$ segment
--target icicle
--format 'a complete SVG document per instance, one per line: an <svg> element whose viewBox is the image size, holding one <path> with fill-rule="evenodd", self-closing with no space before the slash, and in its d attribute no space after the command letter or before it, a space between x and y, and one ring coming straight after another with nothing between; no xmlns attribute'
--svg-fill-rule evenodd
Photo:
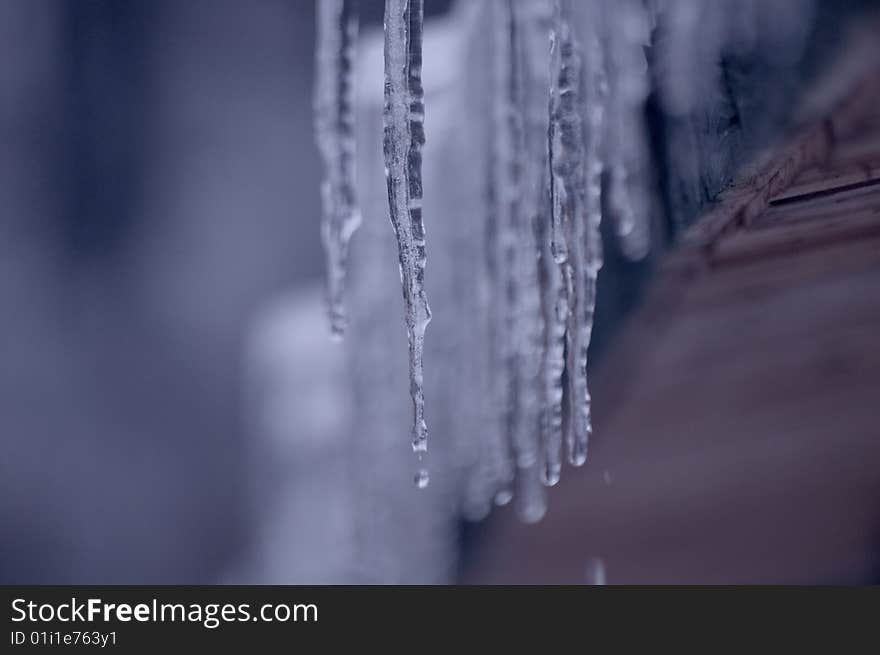
<svg viewBox="0 0 880 655"><path fill-rule="evenodd" d="M708 6L697 0L658 0L657 13L663 20L663 25L666 36L657 46L662 65L658 66L660 96L665 110L674 116L685 116L701 102L700 94L713 91L710 81L717 73L716 47L720 47L722 40L714 17L718 12L710 11ZM707 49L707 42L712 42L711 46Z"/></svg>
<svg viewBox="0 0 880 655"><path fill-rule="evenodd" d="M541 107L546 101L546 84L540 90L533 85L530 68L535 32L541 33L544 16L542 4L533 0L511 0L510 8L512 57L510 62L512 125L515 168L518 172L516 212L512 214L516 244L514 277L517 291L514 300L513 325L517 356L518 389L516 422L514 439L520 478L518 512L525 521L537 521L544 515L546 508L545 494L540 482L540 465L541 425L544 407L542 392L544 387L542 378L544 321L540 292L540 260L541 246L537 227L540 214L547 210L543 195L546 158L546 119L541 113Z"/></svg>
<svg viewBox="0 0 880 655"><path fill-rule="evenodd" d="M608 209L613 219L617 238L623 254L633 261L645 258L651 247L651 227L650 212L652 195L646 127L643 118L644 105L649 91L648 69L643 47L650 44L650 18L644 5L634 0L620 0L606 6L606 35L604 41L609 72L609 135L606 145L608 165Z"/></svg>
<svg viewBox="0 0 880 655"><path fill-rule="evenodd" d="M325 176L322 187L323 212L321 230L327 269L327 300L331 331L334 336L341 337L346 327L347 319L344 304L344 296L350 239L362 220L357 204L355 188L355 149L353 95L353 53L357 35L358 23L352 0L319 0L317 7L317 23L318 41L316 57L315 122L317 144L324 162Z"/></svg>
<svg viewBox="0 0 880 655"><path fill-rule="evenodd" d="M528 468L536 462L535 434L538 426L529 426L525 410L531 390L529 385L537 376L530 371L526 361L531 354L529 322L539 315L536 307L531 307L532 293L537 287L537 272L529 266L528 257L533 251L528 245L533 237L524 209L524 174L525 166L524 119L522 103L521 50L518 43L521 28L511 0L499 0L502 19L499 23L499 41L496 55L498 87L495 91L495 124L498 131L495 175L499 215L498 240L501 255L504 308L503 343L508 379L508 396L506 406L507 430L511 437L518 468Z"/></svg>
<svg viewBox="0 0 880 655"><path fill-rule="evenodd" d="M534 225L542 180L540 161L534 161L534 139L529 139L530 118L528 114L526 66L530 63L525 40L534 23L532 13L535 5L514 0L494 0L491 6L492 42L491 137L488 237L490 283L494 290L490 295L493 357L491 364L495 385L493 396L499 434L508 442L507 448L497 449L494 456L508 459L495 465L501 474L496 503L507 503L512 495L513 468L517 478L517 511L525 520L538 520L545 510L543 490L533 493L527 481L537 479L541 414L541 359L543 323L539 293L539 248ZM545 144L538 140L538 160Z"/></svg>
<svg viewBox="0 0 880 655"><path fill-rule="evenodd" d="M555 12L555 22L551 37L551 50L552 54L550 99L551 105L549 140L551 183L551 240L558 225L566 241L564 260L556 254L556 261L561 263L560 274L565 301L558 303L568 310L565 329L568 381L567 396L569 411L565 427L570 461L575 462L575 434L584 429L583 422L576 419L583 416L580 406L586 392L585 380L580 364L583 336L583 322L579 314L583 309L583 279L582 268L584 257L585 222L582 216L585 198L585 149L581 110L581 59L572 35L570 25L563 15L561 3L557 1ZM553 483L558 475L558 456L552 450L555 446L555 434L548 444L545 480Z"/></svg>
<svg viewBox="0 0 880 655"><path fill-rule="evenodd" d="M555 263L562 265L568 259L567 236L569 229L566 222L570 217L563 207L566 194L566 181L570 176L570 161L563 154L564 122L567 113L571 113L571 107L563 108L563 103L570 102L571 96L567 91L570 84L567 76L569 71L564 70L561 53L560 32L563 28L560 15L561 7L558 0L554 4L554 25L550 32L551 74L551 83L549 95L549 108L548 149L550 160L550 171L549 184L551 200L550 229L550 250Z"/></svg>
<svg viewBox="0 0 880 655"><path fill-rule="evenodd" d="M515 202L518 171L514 169L514 131L517 117L511 104L512 85L511 68L513 60L512 32L514 28L509 0L494 0L490 6L491 38L491 127L489 138L488 205L486 241L490 343L489 373L491 380L490 410L494 424L487 438L495 443L487 454L490 458L489 468L497 477L494 495L496 504L503 505L510 501L513 491L515 453L509 440L515 426L515 409L517 384L516 355L512 332L512 284L513 251L516 237L512 234L511 203Z"/></svg>
<svg viewBox="0 0 880 655"><path fill-rule="evenodd" d="M426 261L425 232L422 217L421 149L424 143L424 107L421 75L423 0L385 0L385 67L384 150L391 222L397 239L400 274L403 292L409 346L410 390L414 411L412 443L421 463L427 448L428 431L424 416L423 357L424 334L431 317L424 286L424 273ZM416 475L416 483L420 488L427 485L427 470L421 467Z"/></svg>
<svg viewBox="0 0 880 655"><path fill-rule="evenodd" d="M587 142L585 165L585 203L583 220L585 224L585 255L582 276L582 297L575 287L575 307L580 309L576 357L576 366L573 377L576 383L573 394L575 412L572 420L573 434L573 447L569 454L570 462L576 466L582 465L586 460L589 439L592 433L591 416L591 397L589 392L587 371L588 353L593 328L598 276L603 263L603 248L600 229L602 218L601 182L604 165L602 159L602 136L604 124L604 110L607 94L607 81L601 47L596 33L590 29L585 39L586 69L584 77L585 87L583 110L586 116Z"/></svg>
<svg viewBox="0 0 880 655"><path fill-rule="evenodd" d="M544 254L543 268L545 279L542 285L545 290L544 297L545 335L545 352L543 366L544 388L544 410L542 418L543 472L542 480L546 486L553 486L558 482L561 474L561 452L563 437L563 407L566 333L569 310L569 291L562 274L561 267Z"/></svg>
<svg viewBox="0 0 880 655"><path fill-rule="evenodd" d="M566 332L569 413L566 428L569 462L577 466L585 463L591 427L590 398L587 381L587 358L592 329L597 275L602 263L602 250L599 229L601 218L601 181L602 165L599 150L599 137L602 127L605 82L602 69L601 50L591 26L586 39L587 50L586 67L566 14L558 2L554 30L550 144L552 212L559 216L553 221L562 226L568 243L568 257L562 264L561 276L568 295L568 322ZM552 460L548 451L548 482L553 480Z"/></svg>
<svg viewBox="0 0 880 655"><path fill-rule="evenodd" d="M514 42L518 65L517 80L519 110L523 127L520 149L522 153L520 237L519 267L523 292L519 294L520 368L523 389L519 403L518 441L526 443L530 456L519 472L517 509L525 521L538 521L546 511L545 493L541 483L554 484L559 478L562 435L562 383L567 301L550 238L552 227L547 183L549 118L547 93L551 86L548 41L553 15L553 4L548 0L515 0L514 17L518 24L518 37ZM562 309L560 321L555 315L556 309Z"/></svg>
<svg viewBox="0 0 880 655"><path fill-rule="evenodd" d="M552 260L546 262L544 268L547 281L547 291L545 295L546 337L546 350L544 367L546 396L542 438L544 465L543 482L550 487L558 482L561 471L561 450L563 430L563 408L566 334L570 311L569 302L571 290L568 259L568 243L572 217L570 202L574 197L577 153L581 139L576 108L573 104L570 53L566 49L566 61L562 56L562 50L571 46L560 39L569 39L567 28L561 23L561 6L556 2L554 6L553 26L550 32L550 75L548 139L550 211L549 232L549 249Z"/></svg>

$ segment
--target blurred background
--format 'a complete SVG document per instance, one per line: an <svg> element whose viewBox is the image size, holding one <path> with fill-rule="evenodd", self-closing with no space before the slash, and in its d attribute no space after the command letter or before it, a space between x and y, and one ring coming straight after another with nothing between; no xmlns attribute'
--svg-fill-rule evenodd
<svg viewBox="0 0 880 655"><path fill-rule="evenodd" d="M842 468L858 484L825 514L851 513L847 527L862 537L856 565L820 568L812 558L775 576L775 566L837 526L809 516L813 495L794 505L804 523L742 556L712 540L714 526L681 510L663 529L686 538L658 538L674 556L651 567L657 543L605 542L570 527L583 520L623 535L613 516L627 517L630 538L649 533L659 514L626 511L652 493L635 479L653 480L648 462L660 461L637 447L614 456L621 472L635 456L626 499L587 509L580 499L628 479L600 459L623 427L599 446L600 463L551 494L548 520L525 528L504 508L482 523L465 522L453 499L460 478L432 479L432 495L417 496L411 484L402 326L390 335L375 325L395 359L395 374L378 382L403 418L386 431L399 455L359 457L346 438L369 439L384 419L364 419L364 408L385 406L364 396L379 349L359 355L328 341L320 295L324 263L319 234L321 166L313 139L314 3L300 0L1 0L0 5L0 485L0 583L107 584L520 581L591 581L628 581L877 581L880 557L876 459L857 474ZM794 60L774 59L775 42L764 39L745 56L718 61L729 89L698 129L698 163L676 151L683 120L651 93L645 111L656 170L655 250L636 264L609 250L594 345L595 367L612 360L614 338L641 301L667 249L747 162L788 135L793 121L810 109L810 90L826 79L876 9L876 2L796 2L779 20L794 22L805 46ZM429 216L428 183L450 167L449 147L429 150L458 115L431 108L430 58L451 60L443 84L465 88L468 68L451 55L450 33L472 44L479 33L467 1L425 0L426 16L438 35L425 49L428 97L426 211ZM380 57L381 0L360 0L366 62ZM731 514L730 535L758 529L746 519L755 509L729 503L739 492L728 487L705 512ZM400 290L378 280L383 294L352 299L355 328L364 303L377 302L393 324L401 323ZM851 355L864 363L860 408L878 388L877 363L860 350ZM377 251L365 226L352 294L371 283L362 258ZM457 411L450 397L428 405L439 426ZM383 197L380 161L369 181L374 190L363 204L377 209ZM572 569L541 567L561 552L572 552ZM362 128L371 157L378 152L380 130ZM378 102L364 94L359 101L361 116L377 116ZM404 481L386 494L373 488L389 475ZM383 236L392 237L386 218L365 212ZM435 316L454 309L438 288ZM715 499L711 478L692 491ZM452 333L439 318L427 338ZM741 376L725 383L751 389L755 379ZM693 497L679 489L674 505L686 508ZM853 307L842 302L832 308L842 320ZM397 277L393 252L382 273ZM762 320L783 311L767 301ZM709 323L699 329L730 330L730 323ZM708 564L698 543L720 556ZM750 478L731 473L730 486ZM694 465L674 469L678 480ZM846 557L849 540L833 556ZM441 262L428 275L444 276ZM864 439L880 437L874 425Z"/></svg>
<svg viewBox="0 0 880 655"><path fill-rule="evenodd" d="M204 583L218 580L243 549L248 537L246 438L242 355L248 329L259 309L283 292L321 284L323 261L319 232L321 171L313 134L312 98L316 10L312 1L158 0L5 0L0 3L0 127L2 134L0 298L7 309L0 320L3 367L0 373L0 497L0 580L7 583L141 582ZM383 1L361 2L364 24L381 27ZM429 2L428 15L445 12L449 2Z"/></svg>

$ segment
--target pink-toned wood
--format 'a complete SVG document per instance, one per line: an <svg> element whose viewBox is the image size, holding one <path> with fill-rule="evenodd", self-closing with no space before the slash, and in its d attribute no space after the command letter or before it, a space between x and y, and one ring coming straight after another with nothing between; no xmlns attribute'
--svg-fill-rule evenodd
<svg viewBox="0 0 880 655"><path fill-rule="evenodd" d="M850 190L847 185L880 160L880 125L860 118L880 105L880 86L874 77L824 122L744 174L663 265L643 306L624 327L593 376L595 434L586 468L566 471L560 484L550 492L550 510L540 525L524 525L507 509L499 510L486 524L486 536L464 574L467 582L588 583L590 562L600 558L609 583L856 582L880 579L880 201L880 187ZM770 207L770 200L818 192L831 192Z"/></svg>
<svg viewBox="0 0 880 655"><path fill-rule="evenodd" d="M860 162L851 166L837 170L828 171L818 167L815 179L804 179L804 175L799 176L795 182L783 192L770 199L771 204L778 204L791 201L804 196L830 192L837 188L860 184L875 180L880 181L880 165L870 165Z"/></svg>

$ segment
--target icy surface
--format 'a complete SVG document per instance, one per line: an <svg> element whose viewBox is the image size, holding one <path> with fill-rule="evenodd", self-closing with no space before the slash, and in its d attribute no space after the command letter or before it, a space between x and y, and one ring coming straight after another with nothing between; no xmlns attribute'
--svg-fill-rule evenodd
<svg viewBox="0 0 880 655"><path fill-rule="evenodd" d="M323 209L321 232L325 253L328 314L332 333L340 337L345 329L347 320L344 304L349 245L352 235L362 222L356 198L354 110L353 105L354 66L353 57L358 28L358 23L353 0L319 0L317 7L317 36L315 106L315 122L317 142L324 164L325 176L321 190Z"/></svg>

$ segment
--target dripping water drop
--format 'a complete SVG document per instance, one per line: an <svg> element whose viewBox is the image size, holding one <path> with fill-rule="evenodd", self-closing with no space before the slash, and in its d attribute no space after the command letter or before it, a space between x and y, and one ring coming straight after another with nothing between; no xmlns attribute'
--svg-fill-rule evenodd
<svg viewBox="0 0 880 655"><path fill-rule="evenodd" d="M513 492L507 488L503 488L496 493L494 500L497 506L504 506L510 503L513 497Z"/></svg>
<svg viewBox="0 0 880 655"><path fill-rule="evenodd" d="M603 559L598 557L592 557L587 562L585 569L585 582L589 585L606 585L607 583L606 568Z"/></svg>
<svg viewBox="0 0 880 655"><path fill-rule="evenodd" d="M429 483L430 479L429 473L427 469L421 468L416 473L414 477L414 481L415 485L418 489L423 489L427 487Z"/></svg>
<svg viewBox="0 0 880 655"><path fill-rule="evenodd" d="M579 467L584 465L587 459L587 451L588 447L586 442L578 440L573 443L569 459L571 464L576 467Z"/></svg>
<svg viewBox="0 0 880 655"><path fill-rule="evenodd" d="M557 463L551 463L546 463L542 472L542 481L545 486L554 486L559 482L561 473L561 466Z"/></svg>

